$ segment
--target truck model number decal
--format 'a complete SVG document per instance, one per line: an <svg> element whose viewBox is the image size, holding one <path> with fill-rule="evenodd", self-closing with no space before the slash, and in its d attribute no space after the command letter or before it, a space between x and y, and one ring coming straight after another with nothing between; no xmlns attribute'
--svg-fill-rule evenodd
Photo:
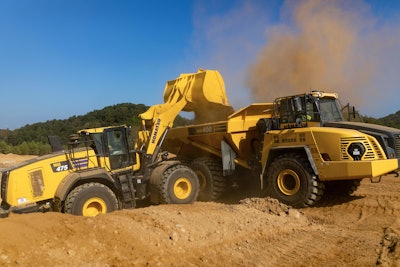
<svg viewBox="0 0 400 267"><path fill-rule="evenodd" d="M54 173L55 172L59 172L66 171L70 169L68 161L63 161L61 162L51 163L51 167Z"/></svg>

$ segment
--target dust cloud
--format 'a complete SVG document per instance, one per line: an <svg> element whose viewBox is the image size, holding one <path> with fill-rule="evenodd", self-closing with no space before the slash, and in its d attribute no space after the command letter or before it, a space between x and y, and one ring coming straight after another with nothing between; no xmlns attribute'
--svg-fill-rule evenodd
<svg viewBox="0 0 400 267"><path fill-rule="evenodd" d="M194 28L191 58L195 67L219 70L224 78L230 104L237 109L254 102L272 101L279 96L302 93L317 89L329 92L338 92L343 106L349 102L357 107L362 114L376 117L385 116L400 109L396 96L400 94L400 79L398 74L400 67L400 13L398 12L400 5L397 1L351 0L304 0L270 1L254 0L238 1L196 1L193 17Z"/></svg>
<svg viewBox="0 0 400 267"><path fill-rule="evenodd" d="M252 63L260 48L265 42L263 32L278 9L280 4L276 1L253 0L249 1L236 0L232 1L204 1L198 0L195 5L193 16L193 28L194 26L192 45L193 45L192 60L194 66L206 69L216 69L222 74L230 104L237 109L252 103L249 91L244 84L247 66Z"/></svg>
<svg viewBox="0 0 400 267"><path fill-rule="evenodd" d="M338 92L343 104L350 102L363 110L369 110L372 116L386 115L390 112L399 109L399 105L394 102L393 110L387 111L382 111L382 106L389 104L400 89L400 82L398 76L400 58L398 50L400 43L400 30L398 17L395 21L383 20L372 12L371 6L362 1L334 1L314 0L298 1L292 0L284 3L281 9L281 19L274 25L268 26L265 32L267 43L259 52L257 59L247 68L246 87L250 88L253 100L257 102L264 101L272 101L278 96L295 94L317 89L332 92Z"/></svg>

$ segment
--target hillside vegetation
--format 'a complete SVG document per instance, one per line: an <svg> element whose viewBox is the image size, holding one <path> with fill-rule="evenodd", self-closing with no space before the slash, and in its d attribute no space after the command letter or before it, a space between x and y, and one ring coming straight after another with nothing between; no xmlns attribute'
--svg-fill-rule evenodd
<svg viewBox="0 0 400 267"><path fill-rule="evenodd" d="M81 129L99 127L124 125L124 124L132 126L132 131L137 131L141 123L138 115L146 111L149 107L142 104L123 103L121 104L106 107L100 110L95 110L84 115L77 116L73 116L67 119L61 120L56 119L24 126L14 130L4 129L0 129L0 152L5 154L10 153L25 155L42 155L51 152L51 148L48 142L47 136L58 136L63 144L67 143L70 135ZM188 120L178 116L175 121L175 125L182 125L188 123Z"/></svg>

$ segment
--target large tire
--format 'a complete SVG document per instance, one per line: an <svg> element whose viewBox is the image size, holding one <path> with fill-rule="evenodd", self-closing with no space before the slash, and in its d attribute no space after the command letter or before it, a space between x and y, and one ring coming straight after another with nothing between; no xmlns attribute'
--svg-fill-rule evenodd
<svg viewBox="0 0 400 267"><path fill-rule="evenodd" d="M267 171L266 186L266 194L277 199L281 202L296 208L299 208L311 206L317 202L322 196L324 187L322 183L318 181L311 168L307 159L300 155L296 154L285 154L276 158L271 164Z"/></svg>
<svg viewBox="0 0 400 267"><path fill-rule="evenodd" d="M199 183L198 179L196 175L190 168L186 166L181 164L177 164L165 170L162 175L159 186L159 202L162 204L190 204L196 201L198 195L199 189Z"/></svg>
<svg viewBox="0 0 400 267"><path fill-rule="evenodd" d="M199 158L193 161L191 165L192 170L195 172L199 180L200 189L198 197L198 201L214 201L220 198L222 194L226 191L227 185L227 181L223 174L222 166L222 162L216 160L208 157L202 157L204 158Z"/></svg>
<svg viewBox="0 0 400 267"><path fill-rule="evenodd" d="M349 196L357 190L360 185L361 180L340 180L336 181L329 181L325 182L325 189L326 187L325 193L330 195L341 196Z"/></svg>
<svg viewBox="0 0 400 267"><path fill-rule="evenodd" d="M86 216L96 216L100 214L103 214L114 211L118 209L118 201L114 193L111 189L101 183L86 183L79 186L74 189L70 192L66 198L64 211L71 214L75 215Z"/></svg>

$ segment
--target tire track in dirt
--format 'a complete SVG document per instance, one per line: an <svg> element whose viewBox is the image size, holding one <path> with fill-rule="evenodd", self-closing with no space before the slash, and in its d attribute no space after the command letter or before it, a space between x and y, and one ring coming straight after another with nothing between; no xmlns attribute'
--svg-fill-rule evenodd
<svg viewBox="0 0 400 267"><path fill-rule="evenodd" d="M380 242L381 248L379 249L379 253L377 261L377 266L400 266L400 220L398 219L392 226L385 228Z"/></svg>
<svg viewBox="0 0 400 267"><path fill-rule="evenodd" d="M308 227L305 229L301 229L290 232L285 232L279 233L279 237L272 241L270 241L270 245L274 248L270 253L270 266L310 266L317 265L312 263L317 261L322 262L327 262L328 255L320 253L322 243L325 249L331 252L329 255L335 250L335 244L329 241L330 236L323 233L324 232L313 227ZM339 266L342 262L335 261ZM313 260L309 261L311 257Z"/></svg>
<svg viewBox="0 0 400 267"><path fill-rule="evenodd" d="M335 231L323 233L328 235L332 233L331 240L336 244L341 238L340 234L344 234L347 238L345 246L348 250L353 252L346 256L352 259L351 255L360 255L363 253L371 260L364 263L369 266L377 265L390 266L400 266L399 258L400 258L399 232L400 198L399 187L400 189L400 179L391 177L385 177L381 183L371 183L367 180L362 181L360 188L353 195L345 197L333 196L325 196L318 205L317 207L302 210L310 220L326 230L333 227ZM359 265L354 262L360 263L361 256L358 260L353 257L355 262L348 261L350 265ZM358 246L360 249L354 249Z"/></svg>

